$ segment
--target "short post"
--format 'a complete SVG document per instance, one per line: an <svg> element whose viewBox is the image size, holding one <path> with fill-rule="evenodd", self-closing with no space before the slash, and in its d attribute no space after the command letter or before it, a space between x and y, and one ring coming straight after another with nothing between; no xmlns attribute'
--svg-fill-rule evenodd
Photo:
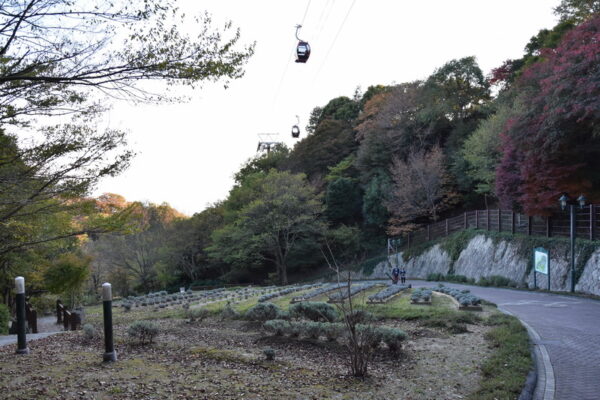
<svg viewBox="0 0 600 400"><path fill-rule="evenodd" d="M56 304L57 323L58 324L62 324L63 320L63 310L62 303L60 299L57 299Z"/></svg>
<svg viewBox="0 0 600 400"><path fill-rule="evenodd" d="M25 299L25 287L24 278L19 276L20 277L15 278L16 298L16 306L17 326L17 330L18 340L16 354L29 354L30 352L26 342L26 330Z"/></svg>
<svg viewBox="0 0 600 400"><path fill-rule="evenodd" d="M105 352L103 356L103 361L108 362L112 362L117 361L117 355L114 349L113 338L112 309L112 291L110 283L105 283L102 285L103 301L104 327L105 339Z"/></svg>

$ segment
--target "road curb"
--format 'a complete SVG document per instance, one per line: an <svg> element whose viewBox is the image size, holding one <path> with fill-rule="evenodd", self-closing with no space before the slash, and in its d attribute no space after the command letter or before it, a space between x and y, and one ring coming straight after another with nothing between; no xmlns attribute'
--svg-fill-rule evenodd
<svg viewBox="0 0 600 400"><path fill-rule="evenodd" d="M535 377L538 379L534 385L530 380L529 374L523 392L534 386L534 390L531 397L524 397L524 399L530 398L537 400L554 400L555 392L555 383L554 372L546 346L542 342L540 335L527 323L519 319L519 320L526 328L534 346ZM498 306L498 309L504 313L518 318L516 315Z"/></svg>

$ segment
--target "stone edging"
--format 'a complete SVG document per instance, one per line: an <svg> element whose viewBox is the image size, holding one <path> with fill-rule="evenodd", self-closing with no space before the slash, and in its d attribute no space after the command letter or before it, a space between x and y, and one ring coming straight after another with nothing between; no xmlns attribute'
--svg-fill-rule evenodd
<svg viewBox="0 0 600 400"><path fill-rule="evenodd" d="M528 374L527 380L519 399L522 400L536 399L543 400L554 400L555 390L555 381L553 369L548 352L539 335L530 325L519 319L521 323L525 326L534 345L534 370ZM498 307L501 312L516 317L513 313Z"/></svg>

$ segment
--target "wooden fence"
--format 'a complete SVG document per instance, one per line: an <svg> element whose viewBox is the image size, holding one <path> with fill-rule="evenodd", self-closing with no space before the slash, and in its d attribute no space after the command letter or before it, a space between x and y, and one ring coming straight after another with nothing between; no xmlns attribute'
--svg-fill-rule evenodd
<svg viewBox="0 0 600 400"><path fill-rule="evenodd" d="M81 328L81 315L76 312L67 310L67 308L62 304L61 300L57 300L56 304L57 324L62 324L65 330L76 330Z"/></svg>
<svg viewBox="0 0 600 400"><path fill-rule="evenodd" d="M471 211L428 225L424 228L407 234L404 238L401 248L409 248L417 244L444 237L456 232L468 229L479 229L498 232L516 233L534 236L557 237L570 237L570 219L568 211L549 217L528 216L507 210L492 210L488 209ZM583 239L600 240L600 205L590 205L577 210L576 215L576 236Z"/></svg>
<svg viewBox="0 0 600 400"><path fill-rule="evenodd" d="M37 318L37 312L33 306L27 302L26 303L25 309L26 315L26 319L29 329L31 333L38 333Z"/></svg>

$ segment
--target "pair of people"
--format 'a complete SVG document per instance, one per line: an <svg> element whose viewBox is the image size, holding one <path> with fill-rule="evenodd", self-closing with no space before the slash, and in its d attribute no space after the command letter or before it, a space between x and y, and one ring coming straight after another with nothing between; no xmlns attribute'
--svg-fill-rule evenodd
<svg viewBox="0 0 600 400"><path fill-rule="evenodd" d="M403 268L401 269L397 266L392 269L392 282L397 285L399 278L400 280L403 285L406 281L406 270Z"/></svg>

